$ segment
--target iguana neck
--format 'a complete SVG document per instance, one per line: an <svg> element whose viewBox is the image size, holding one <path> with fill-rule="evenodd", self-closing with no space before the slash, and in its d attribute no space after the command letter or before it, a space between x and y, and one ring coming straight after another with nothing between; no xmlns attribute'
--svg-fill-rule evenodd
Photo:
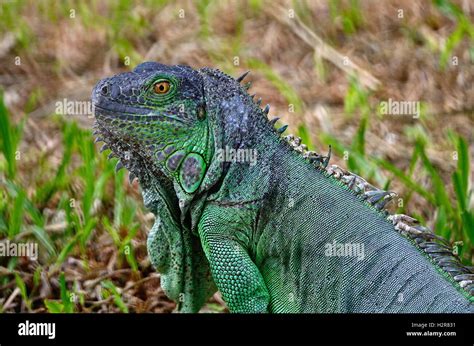
<svg viewBox="0 0 474 346"><path fill-rule="evenodd" d="M240 89L236 89L231 92L219 90L219 80L213 77L205 79L205 87L214 92L207 93L206 104L208 111L209 131L212 145L209 149L213 152L207 172L199 192L192 196L184 203L180 200L180 205L182 216L191 215L191 228L194 229L199 218L206 200L215 198L230 188L227 180L232 180L235 171L242 175L250 174L262 180L261 190L258 192L264 192L267 179L264 172L258 172L262 167L266 167L272 164L271 159L279 150L281 140L258 106L246 92ZM246 160L242 161L230 159L229 151L244 153ZM255 161L248 160L249 156L258 161L258 166ZM228 93L231 97L222 97Z"/></svg>

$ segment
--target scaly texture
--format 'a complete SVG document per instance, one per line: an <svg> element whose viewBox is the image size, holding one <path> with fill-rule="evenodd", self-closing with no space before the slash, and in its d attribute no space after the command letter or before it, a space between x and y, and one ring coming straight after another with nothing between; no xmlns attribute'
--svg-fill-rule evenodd
<svg viewBox="0 0 474 346"><path fill-rule="evenodd" d="M298 137L281 135L286 128L274 129L275 120L268 120L269 105L262 109L247 92L249 85L239 85L245 76L234 79L214 69L194 70L186 66L169 66L147 61L132 71L101 80L94 89L92 96L96 117L95 134L106 143L102 150L109 149L120 159L117 170L124 166L130 171L130 179L139 178L145 204L157 217L148 239L148 250L152 263L161 274L163 289L168 296L177 301L179 311L196 312L218 287L232 312L473 312L474 276L472 269L462 265L447 242L406 215L389 215L383 208L396 194L377 189L360 177L337 166L328 166L330 154L323 156L308 150ZM240 159L223 154L233 150Z"/></svg>

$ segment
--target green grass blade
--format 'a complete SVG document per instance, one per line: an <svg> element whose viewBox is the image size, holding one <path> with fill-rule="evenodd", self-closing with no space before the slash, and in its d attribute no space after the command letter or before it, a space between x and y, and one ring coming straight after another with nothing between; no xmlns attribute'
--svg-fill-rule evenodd
<svg viewBox="0 0 474 346"><path fill-rule="evenodd" d="M8 230L8 236L11 238L20 233L20 230L23 223L24 207L25 202L26 198L26 192L20 188L16 188L16 193L14 197L13 205L10 211L10 220Z"/></svg>
<svg viewBox="0 0 474 346"><path fill-rule="evenodd" d="M124 302L116 286L109 280L104 280L106 281L102 282L102 286L105 288L113 295L115 304L116 304L123 313L128 313L129 311L127 306Z"/></svg>
<svg viewBox="0 0 474 346"><path fill-rule="evenodd" d="M64 310L64 305L59 302L51 300L46 299L45 298L44 303L49 313L62 313Z"/></svg>
<svg viewBox="0 0 474 346"><path fill-rule="evenodd" d="M3 97L3 92L0 91L0 131L1 139L0 143L2 152L7 162L7 174L8 178L12 179L15 177L16 167L15 152L16 148L15 137L15 128L11 125L8 112L4 104Z"/></svg>
<svg viewBox="0 0 474 346"><path fill-rule="evenodd" d="M375 159L378 164L383 168L389 171L393 174L407 186L408 188L413 190L423 197L432 204L434 205L436 204L436 200L432 193L431 193L426 189L420 186L418 182L415 181L404 173L404 172L389 162L383 159Z"/></svg>
<svg viewBox="0 0 474 346"><path fill-rule="evenodd" d="M50 237L43 228L42 228L35 225L32 228L33 234L40 243L45 247L51 257L56 257L57 254L55 246L53 242Z"/></svg>
<svg viewBox="0 0 474 346"><path fill-rule="evenodd" d="M17 287L20 289L20 293L25 304L28 310L31 310L31 302L28 296L27 289L26 285L23 279L17 274L15 274L15 279Z"/></svg>
<svg viewBox="0 0 474 346"><path fill-rule="evenodd" d="M74 305L72 304L70 294L67 288L66 283L64 272L61 272L60 277L59 275L60 291L60 295L64 310L63 312L67 313L71 313L74 312Z"/></svg>
<svg viewBox="0 0 474 346"><path fill-rule="evenodd" d="M418 141L415 145L418 149L421 161L426 171L429 173L435 193L434 194L436 201L436 205L445 207L446 212L450 215L454 212L444 183L437 170L433 165L427 156L424 149L424 145Z"/></svg>

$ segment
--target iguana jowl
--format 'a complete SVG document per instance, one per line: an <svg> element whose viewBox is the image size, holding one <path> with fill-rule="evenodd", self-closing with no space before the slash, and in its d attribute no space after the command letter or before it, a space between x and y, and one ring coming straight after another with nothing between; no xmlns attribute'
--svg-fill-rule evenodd
<svg viewBox="0 0 474 346"><path fill-rule="evenodd" d="M329 158L307 150L298 137L281 137L284 129L274 129L274 121L267 120L268 106L263 109L240 83L244 76L234 79L217 70L206 68L195 70L186 66L169 66L147 61L129 72L101 80L94 89L92 96L96 116L95 133L119 160L117 168L124 166L129 170L131 179L138 178L146 207L155 214L156 220L149 234L148 249L152 263L161 274L162 286L167 295L178 302L178 311L196 312L218 287L231 312L473 312L474 276L473 270L461 264L446 241L405 215L389 215L383 207L394 195L375 188L356 175L336 166L328 166ZM255 150L257 162L223 160L222 150ZM363 258L327 252L329 245L362 244Z"/></svg>

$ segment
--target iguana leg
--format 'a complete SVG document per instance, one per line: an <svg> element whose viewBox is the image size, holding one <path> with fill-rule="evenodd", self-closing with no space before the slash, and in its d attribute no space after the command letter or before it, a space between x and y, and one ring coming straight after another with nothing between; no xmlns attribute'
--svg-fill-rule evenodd
<svg viewBox="0 0 474 346"><path fill-rule="evenodd" d="M209 261L213 278L231 312L245 312L250 313L267 312L270 298L268 291L261 274L256 266L251 259L245 248L234 234L240 230L232 228L232 222L223 218L223 215L233 214L224 208L220 208L214 206L205 210L199 224L198 229L204 251Z"/></svg>

